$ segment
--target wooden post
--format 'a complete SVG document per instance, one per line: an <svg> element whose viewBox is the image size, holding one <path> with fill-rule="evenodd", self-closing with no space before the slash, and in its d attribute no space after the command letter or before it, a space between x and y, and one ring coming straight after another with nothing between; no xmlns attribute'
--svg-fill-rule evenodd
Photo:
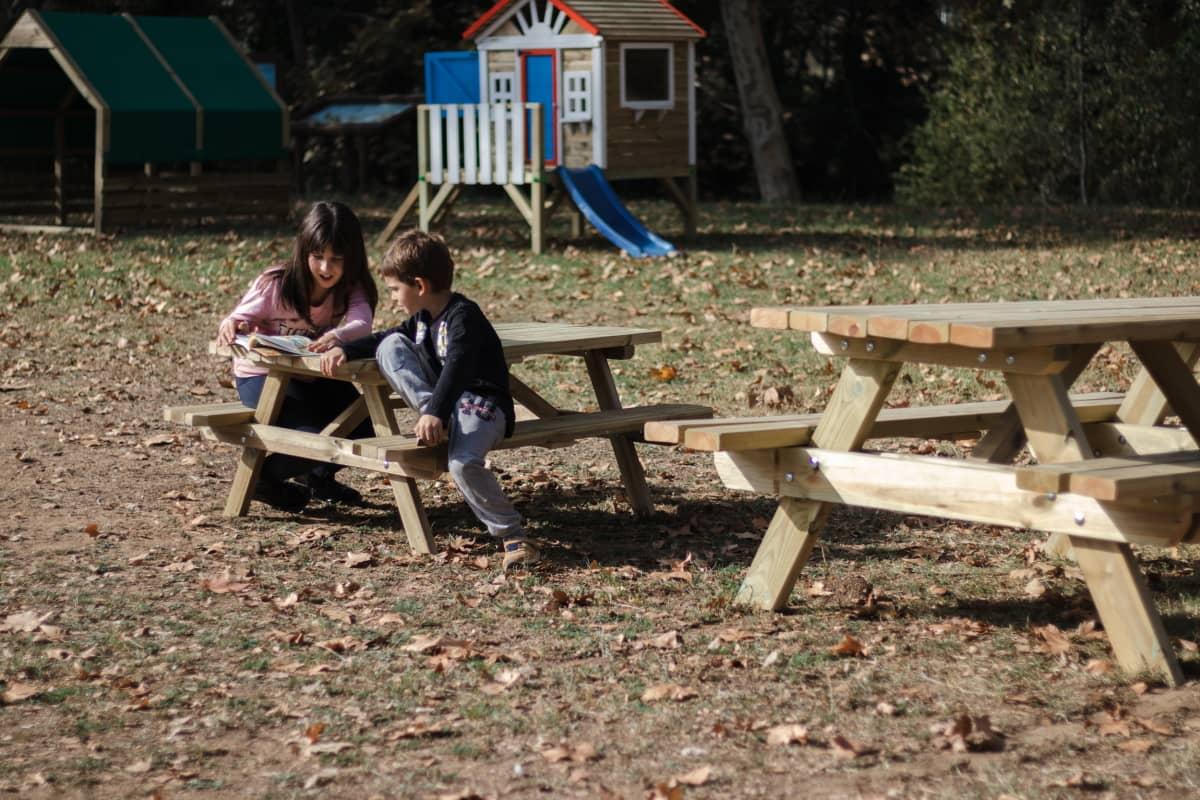
<svg viewBox="0 0 1200 800"><path fill-rule="evenodd" d="M65 165L65 123L64 110L60 107L56 115L55 122L54 143L55 151L53 167L54 175L54 189L56 220L58 225L66 225L66 206L64 169Z"/></svg>
<svg viewBox="0 0 1200 800"><path fill-rule="evenodd" d="M531 159L530 198L531 220L531 248L533 253L539 254L543 252L545 241L544 223L546 215L544 200L545 180L544 157L543 108L542 104L531 104L532 113L531 130L529 138Z"/></svg>
<svg viewBox="0 0 1200 800"><path fill-rule="evenodd" d="M430 188L428 179L429 159L428 121L431 114L429 106L420 104L417 109L418 173L417 183L418 191L418 226L423 231L428 232L429 225Z"/></svg>

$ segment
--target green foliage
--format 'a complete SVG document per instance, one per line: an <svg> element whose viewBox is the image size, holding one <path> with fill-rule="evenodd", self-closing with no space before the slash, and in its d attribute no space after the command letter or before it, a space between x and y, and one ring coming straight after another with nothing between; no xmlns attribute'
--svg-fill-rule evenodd
<svg viewBox="0 0 1200 800"><path fill-rule="evenodd" d="M1200 66L1199 4L1192 1L1146 4L1129 0L1109 0L1103 3L1068 0L1061 2L1012 2L965 11L948 19L947 70L928 95L929 119L911 136L911 161L898 171L897 198L910 203L943 204L1017 201L1187 204L1196 202L1200 168L1194 132L1200 111L1192 76Z"/></svg>

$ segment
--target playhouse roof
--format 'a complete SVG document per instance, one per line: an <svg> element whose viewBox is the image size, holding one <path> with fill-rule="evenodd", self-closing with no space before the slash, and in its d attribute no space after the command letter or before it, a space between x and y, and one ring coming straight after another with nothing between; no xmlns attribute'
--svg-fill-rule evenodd
<svg viewBox="0 0 1200 800"><path fill-rule="evenodd" d="M704 30L666 0L553 0L549 2L590 33L617 39L695 39L707 36ZM500 0L463 32L463 39L474 39L505 11L520 0Z"/></svg>
<svg viewBox="0 0 1200 800"><path fill-rule="evenodd" d="M118 163L279 158L286 148L286 108L215 18L162 17L26 11L0 43L0 108L24 112L57 111L74 88L96 111L97 124L104 125L105 160ZM41 135L34 128L54 122L34 114L21 113L18 123L11 122L0 128L0 147Z"/></svg>

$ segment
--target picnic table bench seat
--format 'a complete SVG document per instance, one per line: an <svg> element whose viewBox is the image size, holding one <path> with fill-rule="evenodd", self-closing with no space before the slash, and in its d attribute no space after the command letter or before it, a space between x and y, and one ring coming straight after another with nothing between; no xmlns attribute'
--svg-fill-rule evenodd
<svg viewBox="0 0 1200 800"><path fill-rule="evenodd" d="M446 470L446 447L422 445L411 433L353 439L286 429L254 422L254 411L238 402L164 407L164 418L169 421L198 428L206 438L305 457L320 451L330 460L350 466L360 466L413 477L434 477ZM555 416L517 421L512 435L498 444L497 449L512 449L529 446L564 447L581 439L633 435L636 440L647 423L660 419L689 420L712 417L711 407L692 404L658 404L619 408L586 413L562 412Z"/></svg>
<svg viewBox="0 0 1200 800"><path fill-rule="evenodd" d="M695 450L710 452L755 450L807 445L822 417L820 413L729 418L658 420L646 423L644 434L648 441L667 444L680 444ZM1005 400L881 409L867 439L901 437L946 438L988 430L997 424L1010 404ZM1115 392L1097 392L1070 395L1082 423L1095 423L1113 420L1125 394Z"/></svg>

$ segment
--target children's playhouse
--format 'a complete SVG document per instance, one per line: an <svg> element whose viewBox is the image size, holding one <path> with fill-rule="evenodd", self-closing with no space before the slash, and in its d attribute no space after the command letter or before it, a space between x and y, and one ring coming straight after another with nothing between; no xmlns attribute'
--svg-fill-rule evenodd
<svg viewBox="0 0 1200 800"><path fill-rule="evenodd" d="M411 208L420 206L419 223L425 229L449 208L462 184L502 184L529 224L534 252L543 249L545 219L563 205L571 207L573 234L578 232L580 213L616 244L634 255L658 255L674 250L630 215L611 188L610 179L657 178L683 213L687 232L694 231L696 210L696 148L695 45L706 33L666 0L500 0L466 28L463 36L476 50L426 54L426 101L418 116L419 182L381 238L387 238ZM546 193L547 182L562 190Z"/></svg>

